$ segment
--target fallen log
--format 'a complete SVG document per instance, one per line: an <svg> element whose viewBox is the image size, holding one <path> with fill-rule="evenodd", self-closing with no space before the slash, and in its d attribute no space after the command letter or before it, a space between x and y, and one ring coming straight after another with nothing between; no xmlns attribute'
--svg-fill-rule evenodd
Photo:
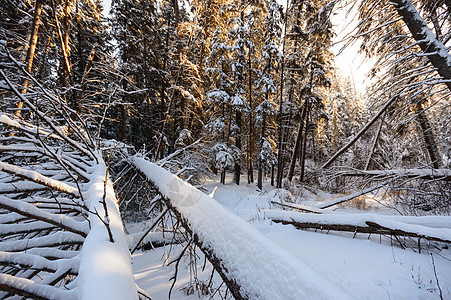
<svg viewBox="0 0 451 300"><path fill-rule="evenodd" d="M355 177L364 177L362 176L371 177L387 177L408 178L412 178L430 180L436 180L451 181L451 169L394 169L392 170L355 170L339 172L338 175L342 176Z"/></svg>
<svg viewBox="0 0 451 300"><path fill-rule="evenodd" d="M323 214L308 214L293 212L269 210L264 211L266 217L277 223L290 224L299 229L317 229L329 231L344 231L358 233L369 233L405 236L447 243L451 243L451 229L425 226L416 224L401 222L395 218L378 216L374 214L335 214L331 213Z"/></svg>

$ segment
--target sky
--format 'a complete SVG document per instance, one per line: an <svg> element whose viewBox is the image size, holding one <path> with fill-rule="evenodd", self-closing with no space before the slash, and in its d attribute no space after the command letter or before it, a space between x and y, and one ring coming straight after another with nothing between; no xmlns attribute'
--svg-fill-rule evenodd
<svg viewBox="0 0 451 300"><path fill-rule="evenodd" d="M351 30L355 27L357 21L346 18L346 9L337 9L332 19L332 22L337 36L333 41L338 44L332 48L333 53L337 55L335 61L335 66L339 68L340 72L345 78L349 78L354 84L355 89L363 94L367 88L371 83L366 74L371 70L371 62L365 61L364 56L358 53L359 44L348 46L342 53L338 54L342 46L342 43L337 43ZM110 9L112 0L103 0L105 13L107 15ZM285 6L286 4L286 0L278 0L278 2ZM354 16L356 14L352 13L347 16L350 17Z"/></svg>
<svg viewBox="0 0 451 300"><path fill-rule="evenodd" d="M345 78L349 78L354 83L355 89L362 93L364 93L366 89L372 82L366 77L372 66L371 60L365 59L364 55L358 53L360 42L349 46L340 53L340 49L343 47L342 39L357 26L357 19L352 19L356 14L356 12L352 12L346 15L347 8L340 8L335 11L332 19L332 23L334 27L334 30L337 35L333 40L336 45L332 48L332 52L336 55L335 62L335 66L339 68L341 73Z"/></svg>
<svg viewBox="0 0 451 300"><path fill-rule="evenodd" d="M111 0L103 0L105 14L106 16L109 12L111 5Z"/></svg>

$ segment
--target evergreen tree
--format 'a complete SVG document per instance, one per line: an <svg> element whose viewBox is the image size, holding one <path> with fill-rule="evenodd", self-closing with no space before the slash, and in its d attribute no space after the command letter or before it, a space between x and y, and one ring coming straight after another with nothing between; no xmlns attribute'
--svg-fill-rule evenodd
<svg viewBox="0 0 451 300"><path fill-rule="evenodd" d="M319 124L325 116L324 105L328 94L327 89L331 83L330 75L332 55L326 46L331 44L332 34L332 25L330 21L330 16L335 3L334 1L329 2L321 6L319 1L301 1L299 2L293 2L294 18L290 35L293 40L293 45L294 49L298 49L290 59L296 61L294 64L297 74L290 75L295 79L299 78L300 83L297 89L297 96L302 102L302 108L299 121L297 137L293 149L288 178L291 181L294 175L295 168L298 158L300 158L300 180L303 181L304 177L307 153L310 148L309 158L316 162L321 158L316 152L315 138L318 138L318 134Z"/></svg>
<svg viewBox="0 0 451 300"><path fill-rule="evenodd" d="M263 147L267 138L267 118L275 114L273 102L274 100L272 97L276 91L276 84L274 81L274 76L277 69L280 58L280 54L278 47L280 41L281 29L281 7L276 1L272 0L267 3L267 6L268 11L265 22L266 33L265 34L265 42L262 51L262 68L260 81L258 83L261 92L263 96L263 100L256 109L257 118L261 124L259 146L259 155L258 172L257 185L259 189L262 189L264 162ZM274 168L274 164L270 167Z"/></svg>

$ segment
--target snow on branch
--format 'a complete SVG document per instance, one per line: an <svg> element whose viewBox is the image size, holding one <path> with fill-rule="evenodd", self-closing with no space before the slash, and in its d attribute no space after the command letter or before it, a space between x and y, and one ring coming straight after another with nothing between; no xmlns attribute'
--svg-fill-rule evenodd
<svg viewBox="0 0 451 300"><path fill-rule="evenodd" d="M392 0L391 2L406 24L414 38L418 42L420 47L423 52L423 55L426 55L431 64L435 67L440 75L447 80L451 80L451 56L448 52L445 46L430 29L424 19L420 15L413 4L410 0ZM445 82L445 83L451 91L451 82Z"/></svg>
<svg viewBox="0 0 451 300"><path fill-rule="evenodd" d="M40 119L48 125L53 131L70 145L88 157L96 159L93 150L88 147L84 147L76 141L72 139L62 132L63 131L53 123L50 118L46 117L44 113L39 110L23 95L19 92L2 70L0 70L0 74L7 83L13 93L24 103L33 111L35 112Z"/></svg>
<svg viewBox="0 0 451 300"><path fill-rule="evenodd" d="M435 227L420 225L421 219L417 220L416 224L412 224L412 220L407 219L403 221L402 217L383 216L369 213L361 214L342 214L335 213L313 214L308 214L295 212L271 210L265 210L265 216L276 222L287 224L291 224L299 228L314 228L324 230L346 231L355 232L385 234L390 234L414 237L447 243L451 243L451 229L441 227L440 222L443 220L449 224L449 217L442 217L430 220L428 225L435 225Z"/></svg>
<svg viewBox="0 0 451 300"><path fill-rule="evenodd" d="M72 290L67 290L63 288L58 288L46 285L38 284L31 280L23 278L20 278L6 274L0 274L0 289L11 293L20 295L28 298L35 299L66 299L64 300L78 299L77 293Z"/></svg>
<svg viewBox="0 0 451 300"><path fill-rule="evenodd" d="M29 267L27 268L42 270L50 272L56 272L62 267L64 267L66 271L63 273L69 272L69 274L75 275L78 273L78 269L80 258L72 259L50 260L37 255L22 253L6 252L0 251L0 263L13 264Z"/></svg>
<svg viewBox="0 0 451 300"><path fill-rule="evenodd" d="M33 118L26 121L17 119L0 112L0 122L4 128L0 142L0 153L4 154L0 163L0 247L0 297L17 295L37 299L138 299L138 291L131 269L130 254L112 184L108 177L107 169L100 152L85 130L86 126L78 115L57 98L51 95L35 82L42 90L32 94L38 105L26 98L31 94L22 95L1 69L0 71L7 88L33 112ZM62 118L56 119L54 114L40 110L53 107ZM73 121L72 116L79 119Z"/></svg>
<svg viewBox="0 0 451 300"><path fill-rule="evenodd" d="M83 245L81 253L82 257L78 279L78 284L80 291L81 298L86 299L138 299L138 294L131 268L131 259L116 198L112 183L113 182L105 177L107 168L101 157L98 157L99 164L92 168L91 178L86 193L86 203L89 211L98 213L90 213L89 218L91 229ZM100 219L105 215L105 208L108 212L108 225L114 237L114 243L110 242L110 237L104 223L104 219Z"/></svg>
<svg viewBox="0 0 451 300"><path fill-rule="evenodd" d="M48 212L40 209L33 205L19 200L13 200L8 198L4 196L0 196L0 208L3 208L29 218L39 220L56 226L61 228L61 229L81 235L82 237L86 237L89 230L88 226L86 222L79 222L74 220L67 216L54 214Z"/></svg>
<svg viewBox="0 0 451 300"><path fill-rule="evenodd" d="M34 171L26 170L20 167L9 164L4 162L0 162L0 170L13 175L18 176L24 179L29 180L36 183L44 185L56 190L78 197L80 196L78 189L67 184L63 182L52 179L42 175L39 173Z"/></svg>
<svg viewBox="0 0 451 300"><path fill-rule="evenodd" d="M61 139L58 135L53 134L50 132L41 128L36 127L26 123L20 120L14 120L4 113L0 113L0 123L32 135L36 135L39 134L45 136L50 135L52 138Z"/></svg>
<svg viewBox="0 0 451 300"><path fill-rule="evenodd" d="M20 182L0 183L0 194L9 194L14 193L12 194L23 193L29 193L36 192L48 189L49 188L44 186L44 187L40 184L39 184L32 182L18 181Z"/></svg>
<svg viewBox="0 0 451 300"><path fill-rule="evenodd" d="M47 235L29 239L23 239L21 240L0 242L0 248L4 251L12 252L23 251L33 248L48 247L52 247L66 245L83 245L84 238L80 235L68 232L58 232L56 233Z"/></svg>
<svg viewBox="0 0 451 300"><path fill-rule="evenodd" d="M391 177L395 176L399 178L413 178L434 180L438 180L451 181L451 169L391 169L389 170L372 170L366 171L362 170L344 171L339 173L339 175L344 176L368 176L387 177Z"/></svg>

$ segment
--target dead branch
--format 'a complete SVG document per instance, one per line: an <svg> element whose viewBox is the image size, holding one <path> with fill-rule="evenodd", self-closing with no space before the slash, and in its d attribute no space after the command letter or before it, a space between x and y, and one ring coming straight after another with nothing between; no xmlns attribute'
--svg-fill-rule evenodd
<svg viewBox="0 0 451 300"><path fill-rule="evenodd" d="M41 270L49 272L56 272L61 269L61 264L65 261L54 261L44 258L40 256L26 253L19 253L1 252L0 250L0 264L8 265L11 264L17 265L28 268ZM72 275L78 275L78 267L74 269L73 264L69 264L68 272Z"/></svg>
<svg viewBox="0 0 451 300"><path fill-rule="evenodd" d="M169 208L167 208L155 218L152 224L142 235L134 247L131 247L131 254L133 254L137 249L144 239L155 227L165 215L169 210Z"/></svg>
<svg viewBox="0 0 451 300"><path fill-rule="evenodd" d="M38 208L31 204L18 200L13 200L8 198L4 196L0 196L0 207L16 213L20 215L54 225L62 229L79 235L85 238L87 236L88 230L85 225L80 227L81 223L76 221L65 215L56 215L42 210ZM82 228L85 230L80 230Z"/></svg>
<svg viewBox="0 0 451 300"><path fill-rule="evenodd" d="M329 202L319 205L318 208L324 209L339 204L349 201L360 196L364 195L373 191L381 188L389 184L399 178L392 178L381 183L368 188L360 191L358 191L349 195L335 199Z"/></svg>
<svg viewBox="0 0 451 300"><path fill-rule="evenodd" d="M178 273L178 268L180 261L184 255L184 254L191 244L192 240L192 239L188 241L186 246L184 247L177 257L167 264L169 266L175 262L175 270L174 275L168 280L173 280L173 281L170 288L168 296L169 300L171 297L171 293L176 282Z"/></svg>
<svg viewBox="0 0 451 300"><path fill-rule="evenodd" d="M0 162L0 170L13 175L18 176L22 178L51 188L68 194L76 197L80 197L78 189L68 185L68 184L49 178L38 173L34 171L26 170L20 167L9 164L8 163Z"/></svg>
<svg viewBox="0 0 451 300"><path fill-rule="evenodd" d="M271 201L272 204L279 205L279 206L288 208L296 210L301 212L308 213L320 214L325 213L320 209L306 206L294 203L280 202L275 201Z"/></svg>
<svg viewBox="0 0 451 300"><path fill-rule="evenodd" d="M97 163L97 157L92 151L89 147L87 149L83 147L77 142L73 140L63 133L53 123L53 122L40 111L30 102L21 94L19 92L10 81L8 77L4 73L1 69L0 74L13 92L25 104L41 119L47 123L54 132L70 145L88 157L96 160Z"/></svg>
<svg viewBox="0 0 451 300"><path fill-rule="evenodd" d="M61 297L61 299L70 299L74 296L71 292L66 290L44 285L37 284L33 281L28 279L15 277L7 274L0 274L0 290L6 291L11 293L19 295L32 299L48 299L48 295L54 295L56 298Z"/></svg>

